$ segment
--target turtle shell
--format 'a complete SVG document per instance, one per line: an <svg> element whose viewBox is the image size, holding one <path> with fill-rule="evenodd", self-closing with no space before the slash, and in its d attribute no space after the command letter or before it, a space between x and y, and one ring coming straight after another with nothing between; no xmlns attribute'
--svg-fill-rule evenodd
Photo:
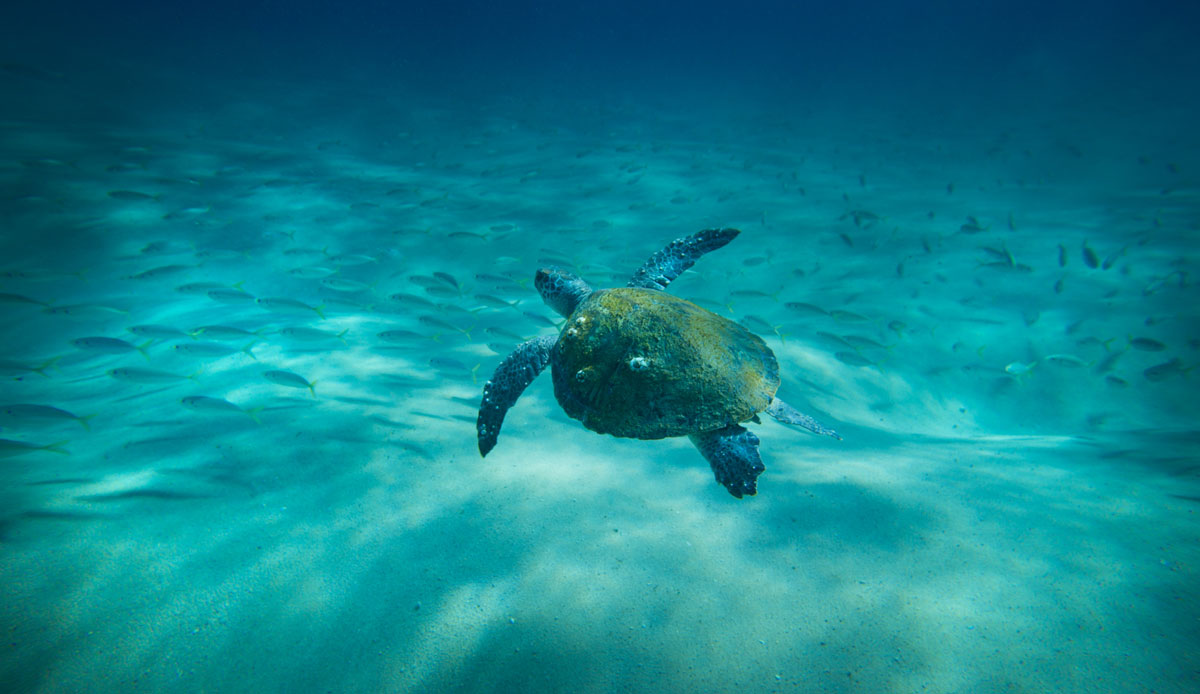
<svg viewBox="0 0 1200 694"><path fill-rule="evenodd" d="M750 419L769 405L780 383L777 360L763 340L740 325L684 300L661 291L636 288L620 288L593 292L571 314L551 354L552 375L556 397L567 414L595 432L630 438L651 439L685 435L716 429Z"/></svg>

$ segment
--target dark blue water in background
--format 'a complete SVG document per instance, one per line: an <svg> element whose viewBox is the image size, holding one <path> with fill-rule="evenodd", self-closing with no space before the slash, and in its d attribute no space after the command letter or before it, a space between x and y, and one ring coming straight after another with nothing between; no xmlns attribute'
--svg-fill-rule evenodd
<svg viewBox="0 0 1200 694"><path fill-rule="evenodd" d="M1174 2L491 3L41 3L6 9L0 40L0 690L22 692L125 691L1058 691L1193 692L1198 686L1200 439L1194 369L1200 364L1200 93L1199 8ZM597 287L621 286L644 260L673 239L716 226L743 232L674 282L669 290L761 334L780 361L782 398L840 431L841 443L767 421L753 424L767 469L754 498L732 499L688 440L639 441L595 435L561 413L546 373L510 412L495 452L478 457L474 419L484 381L516 343L560 328L530 282L538 266L569 266Z"/></svg>
<svg viewBox="0 0 1200 694"><path fill-rule="evenodd" d="M662 2L589 4L448 2L425 7L401 3L191 3L187 4L125 3L115 7L55 2L13 8L4 31L9 61L109 75L116 87L136 88L153 70L176 70L176 88L184 95L217 77L338 81L342 83L422 85L441 94L463 94L487 84L510 94L611 91L636 96L748 98L745 104L850 102L865 107L879 102L920 112L955 105L1021 110L1058 108L1068 101L1081 111L1102 94L1152 117L1158 109L1188 107L1197 57L1189 38L1197 20L1196 10L1180 3L977 3L968 8L953 2L744 3L740 6Z"/></svg>

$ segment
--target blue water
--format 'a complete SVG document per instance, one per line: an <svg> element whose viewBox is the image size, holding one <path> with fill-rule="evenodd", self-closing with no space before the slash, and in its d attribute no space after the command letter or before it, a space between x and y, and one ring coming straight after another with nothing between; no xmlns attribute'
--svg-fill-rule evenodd
<svg viewBox="0 0 1200 694"><path fill-rule="evenodd" d="M1176 3L625 3L458 2L410 6L382 3L41 3L9 10L0 33L0 614L0 690L18 692L140 691L529 692L1194 692L1199 685L1200 346L1199 12ZM715 226L743 232L672 283L668 290L759 333L780 361L781 398L840 432L842 442L774 422L752 423L766 468L754 497L732 498L687 438L641 441L593 434L561 412L546 373L510 409L496 449L481 460L474 425L484 382L521 339L556 334L560 320L531 286L537 267L568 266L597 287L622 286L649 256L675 239Z"/></svg>

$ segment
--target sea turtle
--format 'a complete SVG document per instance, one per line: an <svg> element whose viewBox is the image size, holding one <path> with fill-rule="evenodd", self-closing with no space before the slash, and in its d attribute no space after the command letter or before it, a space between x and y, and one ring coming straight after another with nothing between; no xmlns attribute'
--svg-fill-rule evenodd
<svg viewBox="0 0 1200 694"><path fill-rule="evenodd" d="M713 468L716 479L736 498L756 494L756 478L765 469L758 452L759 438L738 423L758 420L757 413L763 411L777 420L840 439L834 432L775 397L780 381L777 359L763 340L740 325L662 290L704 254L724 246L741 232L729 228L705 230L676 240L652 256L621 289L593 290L583 279L561 268L538 269L534 283L546 304L568 319L560 335L536 337L521 344L500 363L484 390L477 421L478 445L482 457L494 448L505 414L524 390L547 365L551 366L555 397L567 414L595 432L645 440L687 435Z"/></svg>

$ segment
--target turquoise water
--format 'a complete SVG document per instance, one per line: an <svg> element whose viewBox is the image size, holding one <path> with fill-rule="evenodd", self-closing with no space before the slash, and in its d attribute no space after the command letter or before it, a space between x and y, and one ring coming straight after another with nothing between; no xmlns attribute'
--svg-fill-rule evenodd
<svg viewBox="0 0 1200 694"><path fill-rule="evenodd" d="M437 14L409 23L393 63L378 59L390 39L369 14L267 22L276 10L257 6L246 16L173 22L146 7L97 33L76 17L71 50L14 37L0 77L6 111L0 118L0 340L0 621L4 691L488 691L1194 692L1198 685L1200 434L1198 418L1200 207L1194 96L1178 81L1195 62L1170 23L1105 16L1075 34L1041 30L986 34L987 16L945 16L923 36L949 36L944 43L896 40L887 23L822 14L800 53L832 55L828 64L780 65L790 13L743 54L683 60L687 35L654 46L646 37L680 19L668 10L601 18L617 38L604 43L575 15L572 32L549 32L561 15L487 13L463 24ZM646 259L674 239L719 226L742 230L668 288L763 337L781 364L780 397L841 433L841 442L765 419L752 423L766 468L754 497L732 498L687 438L641 441L593 434L561 412L546 372L509 412L496 449L481 459L474 427L484 382L519 341L557 332L562 320L532 288L539 266L569 267L597 287L623 286ZM714 39L725 16L714 10L680 29ZM1133 48L1107 63L1106 40L1129 26ZM1003 61L990 48L1013 41Z"/></svg>

